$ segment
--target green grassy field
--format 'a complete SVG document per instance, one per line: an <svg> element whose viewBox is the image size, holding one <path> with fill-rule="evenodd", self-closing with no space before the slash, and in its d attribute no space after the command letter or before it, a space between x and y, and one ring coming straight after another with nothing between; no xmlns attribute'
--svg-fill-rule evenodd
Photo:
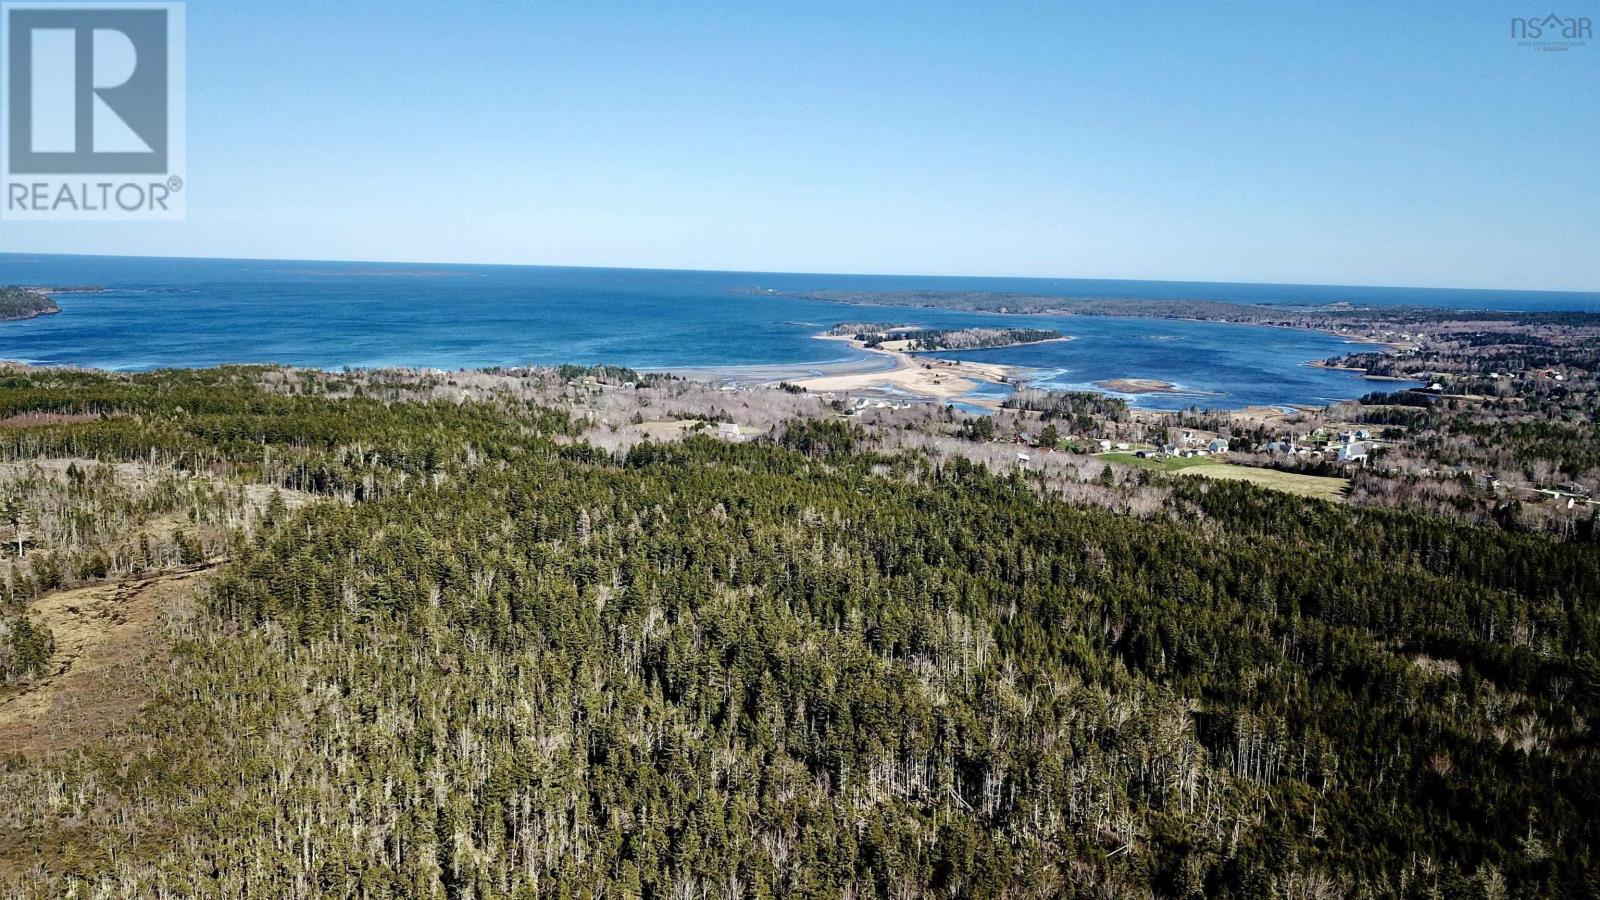
<svg viewBox="0 0 1600 900"><path fill-rule="evenodd" d="M1178 457L1139 458L1130 452L1099 453L1100 458L1111 462L1159 471L1177 471L1202 466L1227 465L1209 457L1176 458Z"/></svg>
<svg viewBox="0 0 1600 900"><path fill-rule="evenodd" d="M1203 476L1209 478L1250 482L1266 488L1303 496L1336 501L1342 500L1349 485L1348 479L1324 476L1317 476L1221 463L1187 469L1182 474Z"/></svg>
<svg viewBox="0 0 1600 900"><path fill-rule="evenodd" d="M1107 453L1099 456L1108 461L1159 471L1175 472L1223 480L1245 481L1270 489L1301 496L1337 501L1343 498L1350 482L1343 478L1307 475L1276 470L1235 465L1210 457L1199 457L1184 459L1170 457L1146 459L1139 459L1131 453Z"/></svg>

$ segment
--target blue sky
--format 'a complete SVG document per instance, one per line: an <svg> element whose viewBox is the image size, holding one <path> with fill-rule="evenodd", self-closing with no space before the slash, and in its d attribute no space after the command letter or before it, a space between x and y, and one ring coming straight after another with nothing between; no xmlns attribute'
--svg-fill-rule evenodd
<svg viewBox="0 0 1600 900"><path fill-rule="evenodd" d="M0 251L438 261L846 272L1058 276L1600 290L1600 43L1563 53L1535 53L1509 38L1509 21L1526 3L914 3L289 3L191 1L188 13L188 220L182 223L0 224ZM1600 3L1561 1L1556 11L1600 20Z"/></svg>

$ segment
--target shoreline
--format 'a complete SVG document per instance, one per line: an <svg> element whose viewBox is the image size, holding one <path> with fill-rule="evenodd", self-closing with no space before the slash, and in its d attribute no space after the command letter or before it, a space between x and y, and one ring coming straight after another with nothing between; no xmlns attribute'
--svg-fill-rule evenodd
<svg viewBox="0 0 1600 900"><path fill-rule="evenodd" d="M1425 383L1425 379L1420 379L1403 376L1370 374L1366 369L1356 366L1331 365L1325 360L1313 360L1303 364L1309 367L1333 371L1341 371L1360 375L1364 380L1394 382L1408 382Z"/></svg>
<svg viewBox="0 0 1600 900"><path fill-rule="evenodd" d="M885 370L807 378L791 382L812 392L871 392L903 393L939 402L965 402L997 409L1001 398L971 396L979 382L1010 384L1027 369L1003 364L969 362L922 355L941 351L909 351L867 347L850 336L819 334L817 339L843 342L862 352L884 358L891 366Z"/></svg>
<svg viewBox="0 0 1600 900"><path fill-rule="evenodd" d="M965 310L969 312L1019 318L1118 318L1134 320L1174 321L1237 326L1248 328L1273 328L1303 333L1310 332L1338 339L1346 344L1376 347L1387 353L1409 348L1413 344L1408 341L1387 340L1378 336L1343 332L1315 325L1278 322L1248 322L1216 317L1188 316L1148 316L1121 314L1103 315L1055 309L1022 311L1002 309L998 310ZM1187 391L1177 385L1157 379L1137 378L1118 378L1094 383L1095 388L1103 392L1136 398L1145 393L1192 394L1196 396L1221 396L1208 391ZM1372 381L1411 382L1417 380L1398 376L1371 375L1361 368L1326 365L1326 359L1308 360L1302 365L1336 371L1346 371ZM919 305L881 304L860 301L820 298L813 298L819 302L848 307L915 310L946 309L941 307ZM1110 385L1118 382L1159 384L1163 387L1144 387L1132 390L1121 390ZM1042 343L1074 339L1069 334L1058 338L1029 343ZM830 334L817 335L820 339L838 339ZM1027 387L1025 383L1016 381L1013 388ZM977 405L998 408L998 403ZM915 351L919 353L933 353L949 351ZM1019 371L1027 371L1020 367L1010 367Z"/></svg>
<svg viewBox="0 0 1600 900"><path fill-rule="evenodd" d="M848 393L885 398L941 403L963 403L996 410L1004 397L973 394L981 382L1019 387L1022 375L1030 370L1019 366L953 360L924 355L943 351L907 351L868 347L851 335L814 334L814 339L844 343L863 354L859 359L826 363L735 367L683 367L663 370L680 376L702 378L723 385L775 386L785 382L818 394ZM1051 341L1071 340L1067 335Z"/></svg>
<svg viewBox="0 0 1600 900"><path fill-rule="evenodd" d="M861 354L860 358L797 364L674 367L654 370L728 387L774 387L787 383L817 394L851 394L890 400L968 405L997 412L1006 396L1029 386L1028 374L1043 371L1015 365L947 359L933 354L961 351L914 351L867 346L852 335L839 335L821 332L812 339L846 343ZM1122 377L1093 382L1093 389L1103 394L1128 398L1131 408L1140 409L1139 398L1147 394L1182 395L1200 398L1220 395L1213 392L1188 389L1160 378ZM980 383L1004 385L1012 389L1004 395L975 394ZM1074 340L1070 334L1054 338L1009 345L1017 346ZM1358 370L1350 372L1371 380L1410 381L1396 377L1366 375ZM1302 365L1328 369L1343 368L1324 365L1324 360L1310 360ZM1037 314L1016 313L1024 317Z"/></svg>
<svg viewBox="0 0 1600 900"><path fill-rule="evenodd" d="M855 356L815 362L769 364L669 366L652 369L723 386L776 386L785 382L821 394L853 394L887 400L957 404L984 409L998 409L1007 396L1048 375L1051 370L1020 365L949 358L941 354L968 353L1074 340L1074 335L1059 335L1036 341L1018 341L993 347L923 350L866 346L852 336L823 333L812 335L814 339L841 342L851 347ZM1141 395L1184 395L1199 398L1222 396L1208 391L1187 390L1164 379L1128 376L1093 382L1093 390L1126 397L1134 408L1141 408ZM1353 343L1387 346L1368 338L1291 324L1231 322L1206 318L1121 316L1128 319L1159 319L1319 332ZM1303 364L1329 370L1348 371L1368 381L1413 382L1413 378L1370 375L1353 367L1326 365L1324 360L1311 360ZM1089 318L1079 313L1007 311L1001 315L1014 320L1049 318ZM44 295L103 292L108 289L91 285L25 289ZM59 308L35 310L0 321L23 321L63 311ZM841 307L858 305L840 301L824 301Z"/></svg>
<svg viewBox="0 0 1600 900"><path fill-rule="evenodd" d="M25 321L43 316L58 314L62 311L58 308L50 309L31 310L23 314L10 316L0 317L0 323L15 322Z"/></svg>
<svg viewBox="0 0 1600 900"><path fill-rule="evenodd" d="M0 316L0 323L30 320L43 315L55 314L61 312L50 289L37 287L0 285L0 298L8 312Z"/></svg>

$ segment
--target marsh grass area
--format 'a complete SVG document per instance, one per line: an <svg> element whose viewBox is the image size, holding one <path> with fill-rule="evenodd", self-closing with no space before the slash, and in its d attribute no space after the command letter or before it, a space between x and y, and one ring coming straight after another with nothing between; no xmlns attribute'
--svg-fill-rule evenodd
<svg viewBox="0 0 1600 900"><path fill-rule="evenodd" d="M1131 453L1110 453L1099 455L1104 460L1151 470L1203 476L1208 478L1247 482L1262 487L1295 495L1337 501L1344 499L1350 485L1349 479L1324 476L1316 476L1255 467L1239 466L1208 457L1178 458L1174 457L1140 458Z"/></svg>

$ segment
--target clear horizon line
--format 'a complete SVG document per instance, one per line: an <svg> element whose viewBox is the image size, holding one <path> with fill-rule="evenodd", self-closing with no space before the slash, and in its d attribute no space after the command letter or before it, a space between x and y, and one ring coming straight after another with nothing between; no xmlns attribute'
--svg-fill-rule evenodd
<svg viewBox="0 0 1600 900"><path fill-rule="evenodd" d="M261 257L239 256L79 253L7 250L0 249L0 256L78 257L97 259L197 260L234 262L303 263L336 263L357 265L443 266L607 270L651 272L684 272L726 274L844 277L887 277L945 279L976 278L1028 281L1104 281L1187 284L1407 290L1452 292L1469 291L1527 294L1572 294L1600 297L1600 289L1482 287L1345 283L1310 281L1298 282L1134 277L1126 276L949 274L889 272L838 272L762 269L609 265L567 265L563 264L380 259L351 259L328 257Z"/></svg>

